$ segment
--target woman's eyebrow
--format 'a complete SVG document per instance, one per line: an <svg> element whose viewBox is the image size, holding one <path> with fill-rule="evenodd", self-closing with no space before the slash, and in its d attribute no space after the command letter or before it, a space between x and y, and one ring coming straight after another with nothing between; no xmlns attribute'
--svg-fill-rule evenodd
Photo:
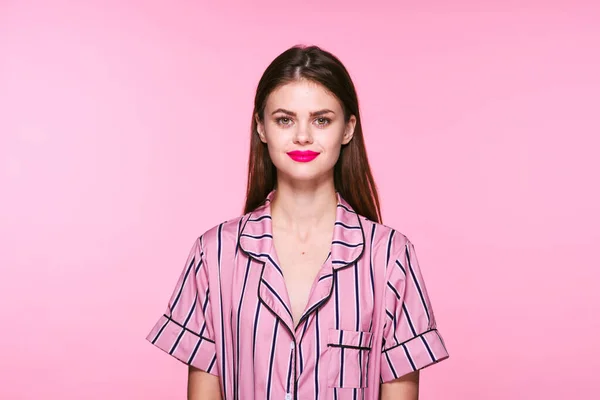
<svg viewBox="0 0 600 400"><path fill-rule="evenodd" d="M321 109L323 110L313 111L315 112L310 112L310 117L318 116L326 114L331 113L335 114L335 112L329 109ZM297 114L296 113L282 108L277 109L271 113L271 115L275 114L279 112L292 116L297 116Z"/></svg>

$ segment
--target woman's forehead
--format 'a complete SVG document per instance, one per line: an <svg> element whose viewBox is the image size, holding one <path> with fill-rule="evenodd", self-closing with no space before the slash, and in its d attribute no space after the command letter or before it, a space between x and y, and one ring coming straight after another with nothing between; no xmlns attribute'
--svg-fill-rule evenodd
<svg viewBox="0 0 600 400"><path fill-rule="evenodd" d="M306 80L301 80L288 83L279 87L272 92L267 99L266 108L270 110L281 108L298 113L309 113L327 108L337 112L342 109L337 98L328 91L325 87L318 83Z"/></svg>

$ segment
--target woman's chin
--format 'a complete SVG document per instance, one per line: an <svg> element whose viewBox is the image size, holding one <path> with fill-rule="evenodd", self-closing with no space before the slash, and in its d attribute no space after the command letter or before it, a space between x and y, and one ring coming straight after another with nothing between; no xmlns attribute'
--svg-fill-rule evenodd
<svg viewBox="0 0 600 400"><path fill-rule="evenodd" d="M286 173L281 174L282 171L279 171L280 177L288 181L301 183L316 182L323 180L324 177L328 175L327 171L320 171L308 168L304 170L300 170L296 169L293 171L289 171Z"/></svg>

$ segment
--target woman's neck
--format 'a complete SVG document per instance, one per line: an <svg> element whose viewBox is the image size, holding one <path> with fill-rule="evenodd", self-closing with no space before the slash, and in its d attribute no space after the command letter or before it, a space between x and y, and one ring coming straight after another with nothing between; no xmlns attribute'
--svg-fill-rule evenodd
<svg viewBox="0 0 600 400"><path fill-rule="evenodd" d="M305 189L294 188L286 185L279 185L275 193L271 206L271 212L273 225L278 227L287 231L297 232L300 236L304 236L314 229L331 228L335 222L337 201L337 195L333 183L330 185L325 185L317 188Z"/></svg>

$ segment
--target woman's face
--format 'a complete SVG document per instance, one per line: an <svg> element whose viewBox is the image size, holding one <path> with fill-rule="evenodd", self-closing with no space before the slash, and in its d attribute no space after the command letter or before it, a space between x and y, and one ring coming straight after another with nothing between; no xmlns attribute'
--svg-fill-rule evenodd
<svg viewBox="0 0 600 400"><path fill-rule="evenodd" d="M333 179L333 169L339 157L341 146L350 142L353 136L356 119L354 115L345 123L342 107L339 101L321 85L307 80L300 80L281 86L268 96L264 113L264 119L262 123L257 118L257 129L261 140L266 143L273 163L278 171L278 179L289 179L293 181L320 181L324 179Z"/></svg>

